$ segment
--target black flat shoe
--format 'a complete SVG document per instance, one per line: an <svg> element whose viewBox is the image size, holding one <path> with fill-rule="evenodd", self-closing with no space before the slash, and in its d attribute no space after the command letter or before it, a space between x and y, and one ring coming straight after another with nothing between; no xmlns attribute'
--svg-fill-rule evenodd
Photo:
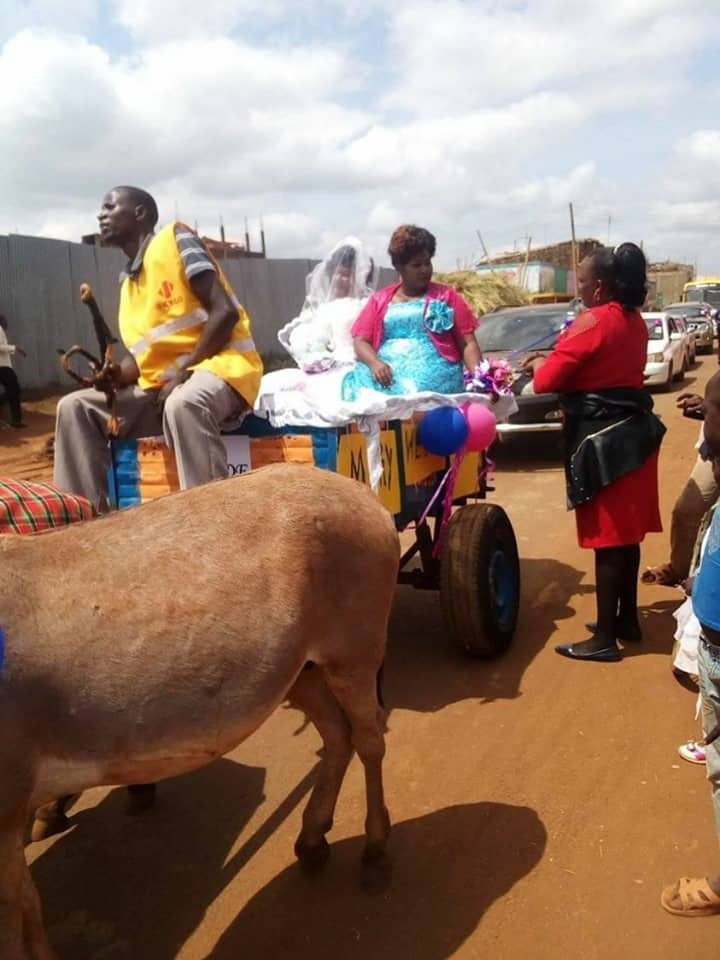
<svg viewBox="0 0 720 960"><path fill-rule="evenodd" d="M616 634L617 639L623 642L634 643L642 641L642 632L639 626L627 630L619 628ZM593 635L597 630L597 623L592 622L584 625Z"/></svg>
<svg viewBox="0 0 720 960"><path fill-rule="evenodd" d="M616 662L622 660L622 655L616 646L611 646L595 650L584 650L585 643L581 643L577 645L560 645L555 647L555 651L562 656L572 659L589 661L608 662Z"/></svg>

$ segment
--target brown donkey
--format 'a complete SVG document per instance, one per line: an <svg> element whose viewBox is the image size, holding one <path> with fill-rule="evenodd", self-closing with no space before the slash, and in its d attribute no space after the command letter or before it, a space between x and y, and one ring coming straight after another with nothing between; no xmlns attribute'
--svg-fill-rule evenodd
<svg viewBox="0 0 720 960"><path fill-rule="evenodd" d="M36 808L96 785L145 783L190 771L232 750L287 699L305 711L322 736L324 750L295 849L301 861L311 866L323 863L339 789L354 748L364 765L367 793L365 860L382 859L390 827L382 788L383 731L375 679L384 658L387 626L397 574L400 544L391 517L367 488L337 475L303 466L277 465L157 500L139 508L40 535L1 539L0 619L5 641L0 679L0 960L49 960L55 956L46 937L38 898L24 857L23 840L26 822Z"/></svg>

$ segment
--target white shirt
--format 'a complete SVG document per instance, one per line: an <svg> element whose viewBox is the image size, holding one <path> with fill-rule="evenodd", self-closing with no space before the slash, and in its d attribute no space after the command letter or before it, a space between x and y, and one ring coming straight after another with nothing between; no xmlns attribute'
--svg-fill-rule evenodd
<svg viewBox="0 0 720 960"><path fill-rule="evenodd" d="M5 331L1 326L0 328L0 367L12 367L11 357L16 353L16 346L8 343Z"/></svg>

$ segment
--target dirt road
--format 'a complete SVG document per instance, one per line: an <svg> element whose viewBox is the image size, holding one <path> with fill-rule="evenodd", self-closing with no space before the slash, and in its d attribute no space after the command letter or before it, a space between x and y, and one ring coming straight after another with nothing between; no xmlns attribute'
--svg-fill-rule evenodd
<svg viewBox="0 0 720 960"><path fill-rule="evenodd" d="M64 836L33 848L33 873L43 897L51 937L64 960L170 960L290 958L297 960L441 960L448 957L553 960L677 960L710 960L720 955L720 917L686 922L666 915L658 905L661 884L718 867L718 851L704 769L680 760L675 747L696 732L693 695L675 681L668 665L678 593L663 588L640 588L645 640L618 664L581 664L558 658L552 645L584 637L583 623L593 615L592 555L576 547L572 516L565 513L560 465L535 444L534 452L500 451L495 498L508 509L518 536L523 564L523 607L516 643L510 654L493 663L469 662L445 647L436 596L399 588L391 628L386 694L390 708L386 781L393 823L393 884L383 895L367 896L358 885L363 808L361 772L355 761L339 801L330 863L322 877L310 882L294 866L292 849L319 742L294 711L282 710L233 755L198 773L163 785L157 809L140 819L123 816L123 791L91 791L76 808L76 827ZM675 393L655 397L670 429L662 453L662 496L665 518L692 465L698 425L673 413ZM41 475L33 456L47 423L37 421L34 437L22 439L29 461L0 434L0 471ZM642 562L665 560L667 537L649 537ZM687 382L699 391L717 364L707 357ZM238 609L246 601L238 584Z"/></svg>

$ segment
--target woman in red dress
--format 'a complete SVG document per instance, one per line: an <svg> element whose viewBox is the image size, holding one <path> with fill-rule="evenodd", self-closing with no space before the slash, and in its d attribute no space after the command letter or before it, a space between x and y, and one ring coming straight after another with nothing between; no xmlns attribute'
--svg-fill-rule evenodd
<svg viewBox="0 0 720 960"><path fill-rule="evenodd" d="M646 298L646 261L641 249L633 244L623 244L613 252L604 248L587 257L578 267L577 288L586 309L560 338L555 349L547 358L528 357L525 368L533 373L535 392L560 392L566 414L564 428L567 446L569 430L566 411L574 404L609 403L611 410L617 402L636 404L634 423L640 422L641 444L626 436L614 453L615 459L590 498L579 493L573 504L569 478L569 501L575 508L579 546L595 550L597 621L592 638L579 643L556 647L557 653L574 659L612 661L622 659L616 642L641 640L637 609L637 586L641 543L646 533L662 531L658 498L658 449L663 429L651 413L652 403L643 387L649 333L639 309ZM583 421L586 437L604 442L602 413L599 420ZM628 412L615 413L613 425L617 430L627 429ZM571 451L566 451L566 468L570 477ZM647 427L654 435L647 440Z"/></svg>

